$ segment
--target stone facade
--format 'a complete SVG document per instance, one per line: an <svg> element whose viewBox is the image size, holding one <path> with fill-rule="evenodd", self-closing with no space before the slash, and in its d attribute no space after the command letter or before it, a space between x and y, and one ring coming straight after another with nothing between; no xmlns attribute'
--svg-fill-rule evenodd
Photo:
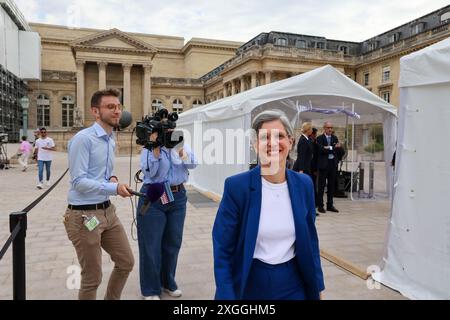
<svg viewBox="0 0 450 320"><path fill-rule="evenodd" d="M31 28L40 34L42 41L42 82L29 82L30 110L30 129L43 125L64 141L74 127L91 125L93 120L90 110L90 97L96 90L112 86L122 92L122 102L125 108L131 112L135 121L151 112L152 106L161 105L172 111L182 112L198 105L208 103L252 88L300 74L329 63L357 82L397 107L399 103L399 91L397 86L399 74L399 61L402 56L425 47L450 36L449 19L450 5L434 12L360 43L327 39L322 37L276 32L262 33L244 44L236 42L193 38L185 44L183 38L167 36L123 32L119 30L71 29L59 26L40 24L31 24Z"/></svg>

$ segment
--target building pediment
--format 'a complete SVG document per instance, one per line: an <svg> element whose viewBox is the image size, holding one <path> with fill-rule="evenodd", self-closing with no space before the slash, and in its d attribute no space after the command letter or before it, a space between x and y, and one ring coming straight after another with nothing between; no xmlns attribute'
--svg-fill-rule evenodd
<svg viewBox="0 0 450 320"><path fill-rule="evenodd" d="M157 49L151 45L139 39L133 37L115 28L113 29L98 33L74 40L71 44L71 47L76 51L90 51L109 52L132 53L145 53L153 56L157 51Z"/></svg>

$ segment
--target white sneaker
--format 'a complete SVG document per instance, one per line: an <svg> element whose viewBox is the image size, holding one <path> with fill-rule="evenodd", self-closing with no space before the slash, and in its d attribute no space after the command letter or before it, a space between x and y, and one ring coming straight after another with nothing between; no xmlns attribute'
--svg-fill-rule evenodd
<svg viewBox="0 0 450 320"><path fill-rule="evenodd" d="M48 179L45 183L46 186L51 186L51 184L49 180Z"/></svg>
<svg viewBox="0 0 450 320"><path fill-rule="evenodd" d="M157 295L154 295L150 296L143 296L143 300L160 300L160 297Z"/></svg>
<svg viewBox="0 0 450 320"><path fill-rule="evenodd" d="M174 297L181 297L182 295L182 291L179 289L173 290L175 291L170 291L170 290L165 288L163 289L169 296Z"/></svg>
<svg viewBox="0 0 450 320"><path fill-rule="evenodd" d="M43 189L43 185L42 182L40 182L37 184L37 188L39 189Z"/></svg>

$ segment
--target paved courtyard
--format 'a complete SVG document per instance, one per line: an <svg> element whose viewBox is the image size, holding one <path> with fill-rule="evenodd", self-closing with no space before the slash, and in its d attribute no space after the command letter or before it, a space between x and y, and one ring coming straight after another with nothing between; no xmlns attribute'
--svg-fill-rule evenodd
<svg viewBox="0 0 450 320"><path fill-rule="evenodd" d="M76 254L66 235L62 222L62 216L65 212L69 177L65 176L59 185L38 205L28 214L28 226L26 242L27 276L27 299L76 299L78 291L69 289L71 272L70 266L77 264ZM343 261L352 265L353 269L365 271L368 266L379 264L383 248L389 212L389 204L388 200L370 201L350 201L346 199L336 199L336 207L342 211L338 214L326 213L317 218L317 224L321 248L325 257L335 257L334 261ZM180 253L176 279L183 292L183 299L212 299L214 295L214 287L211 230L218 205L189 187L189 200L182 248ZM0 246L5 242L9 235L9 214L24 208L44 191L36 189L37 175L36 165L31 165L28 171L22 172L17 164L8 170L0 170ZM323 299L405 299L399 293L383 286L379 289L368 290L366 281L331 262L322 258L326 289ZM135 257L138 263L138 250L132 209L130 200L112 196L111 201L118 207L117 212L128 234ZM12 299L11 248L0 263L0 299ZM124 299L140 299L138 268L137 263L122 294ZM52 167L52 179L53 183L67 168L67 153L56 152ZM119 156L116 160L116 174L122 182L129 180L129 158ZM103 262L104 280L97 297L102 299L106 287L106 283L113 266L108 256L104 253ZM132 175L137 171L138 158L134 155ZM9 153L13 154L18 145L8 145ZM164 294L162 299L172 299Z"/></svg>

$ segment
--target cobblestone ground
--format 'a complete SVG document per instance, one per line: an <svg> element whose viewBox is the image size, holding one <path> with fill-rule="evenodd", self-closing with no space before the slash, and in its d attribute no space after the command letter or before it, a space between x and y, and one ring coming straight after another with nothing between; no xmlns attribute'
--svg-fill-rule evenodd
<svg viewBox="0 0 450 320"><path fill-rule="evenodd" d="M28 226L26 242L27 276L27 299L76 299L77 291L70 288L71 265L77 265L76 254L66 235L62 222L62 216L67 205L66 198L70 179L66 175L59 185L39 204L28 214ZM352 263L361 270L366 270L368 266L377 265L381 257L388 219L389 205L387 200L373 201L354 201L336 199L336 207L342 211L338 214L326 213L317 218L317 223L321 248L331 254ZM189 199L182 248L180 253L176 279L183 292L183 299L212 299L214 295L214 286L211 231L218 203L211 202L190 187L188 195ZM0 170L0 246L4 243L9 235L9 214L24 208L44 191L36 189L37 177L37 166L32 164L26 172L21 172L19 165L14 165L8 170ZM404 299L399 293L383 286L379 289L369 290L365 281L330 262L322 259L326 288L323 299ZM117 206L118 214L127 231L136 260L138 262L138 251L132 209L130 200L112 196L111 201ZM12 299L12 266L10 249L0 263L0 299ZM140 299L138 264L131 274L123 293L123 299ZM56 152L52 167L52 182L62 175L67 166L67 154ZM129 181L129 158L119 157L116 161L116 173L121 181ZM106 283L113 266L108 255L103 255L103 281L98 293L98 298L102 298L106 288ZM137 169L138 158L134 157L132 170L133 176ZM14 153L18 146L9 144L9 153ZM164 294L162 299L173 299Z"/></svg>

